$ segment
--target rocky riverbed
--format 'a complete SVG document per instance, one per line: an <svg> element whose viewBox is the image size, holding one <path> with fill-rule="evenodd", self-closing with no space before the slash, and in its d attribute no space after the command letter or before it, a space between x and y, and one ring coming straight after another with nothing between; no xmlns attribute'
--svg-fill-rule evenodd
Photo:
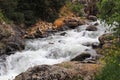
<svg viewBox="0 0 120 80"><path fill-rule="evenodd" d="M62 31L55 33L51 33L51 35L42 38L34 39L29 39L25 41L25 49L9 56L6 56L2 58L1 59L0 66L1 64L1 70L0 68L1 74L0 79L3 80L9 80L7 79L13 80L13 79L17 80L21 80L23 79L25 80L32 79L30 80L35 79L42 80L42 77L39 76L42 76L44 73L43 80L49 80L58 79L63 80L77 78L75 77L85 78L85 80L89 80L93 78L93 76L100 67L101 66L103 66L97 60L99 59L99 55L95 52L94 48L99 47L99 39L98 41L99 36L100 36L105 33L108 27L103 27L104 23L100 23L99 21L95 22L91 22L87 21L84 25L77 26L73 29L62 30ZM92 30L88 27L93 26L94 26ZM96 29L95 31L94 29L95 27ZM63 62L67 62L66 63L62 63ZM54 65L52 64L58 64L56 65ZM23 37L22 35L21 39ZM61 63L61 64L59 64L57 63ZM33 72L34 70L35 72L35 73ZM97 23L98 25L95 24ZM78 62L73 62L76 61ZM39 65L41 66L36 66ZM52 65L53 65L53 66L49 66ZM29 68L32 67L34 68ZM25 73L23 72L26 71ZM16 78L14 77L17 76ZM57 77L60 76L62 77ZM46 74L46 78L45 76Z"/></svg>

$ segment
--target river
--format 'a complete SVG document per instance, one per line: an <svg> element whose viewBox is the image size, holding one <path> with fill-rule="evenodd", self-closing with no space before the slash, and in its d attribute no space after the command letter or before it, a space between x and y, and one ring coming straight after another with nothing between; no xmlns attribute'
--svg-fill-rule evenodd
<svg viewBox="0 0 120 80"><path fill-rule="evenodd" d="M9 56L7 56L3 59L4 58L0 58L0 80L13 80L15 76L16 76L22 72L26 71L29 68L38 65L46 64L51 65L63 62L68 61L77 55L81 54L83 52L87 52L91 53L92 56L96 56L97 55L95 51L95 50L92 49L92 46L85 46L85 44L88 44L99 43L98 37L105 33L108 29L109 28L108 26L104 27L105 26L104 22L100 23L100 21L96 21L100 24L97 26L98 30L96 31L87 31L85 30L87 26L93 24L97 22L91 22L88 24L77 27L76 29L59 32L56 33L46 38L42 38L36 39L26 40L26 45L25 50L24 50L20 52L16 52L16 53ZM65 34L64 36L60 34Z"/></svg>

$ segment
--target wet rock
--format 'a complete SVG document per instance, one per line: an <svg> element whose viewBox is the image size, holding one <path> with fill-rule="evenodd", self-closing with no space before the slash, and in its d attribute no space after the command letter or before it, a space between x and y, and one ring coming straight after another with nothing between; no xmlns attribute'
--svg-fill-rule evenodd
<svg viewBox="0 0 120 80"><path fill-rule="evenodd" d="M94 26L98 26L99 24L97 21L94 25Z"/></svg>
<svg viewBox="0 0 120 80"><path fill-rule="evenodd" d="M97 21L97 17L92 15L90 15L86 18L93 21Z"/></svg>
<svg viewBox="0 0 120 80"><path fill-rule="evenodd" d="M89 42L85 42L87 43L83 43L82 45L87 46L91 46L91 43Z"/></svg>
<svg viewBox="0 0 120 80"><path fill-rule="evenodd" d="M97 27L95 26L91 25L87 27L86 30L89 31L97 31Z"/></svg>
<svg viewBox="0 0 120 80"><path fill-rule="evenodd" d="M74 29L76 27L80 25L81 25L85 24L84 20L83 20L79 18L65 18L64 21L65 25L69 27Z"/></svg>
<svg viewBox="0 0 120 80"><path fill-rule="evenodd" d="M81 61L85 60L85 59L90 57L92 55L88 53L83 53L79 55L72 59L70 60L73 61Z"/></svg>
<svg viewBox="0 0 120 80"><path fill-rule="evenodd" d="M64 32L59 35L64 36L68 33Z"/></svg>
<svg viewBox="0 0 120 80"><path fill-rule="evenodd" d="M94 42L93 44L92 42L92 48L95 49L100 47L100 44L98 42Z"/></svg>
<svg viewBox="0 0 120 80"><path fill-rule="evenodd" d="M72 77L71 74L70 70L68 70L64 68L56 66L40 65L42 66L37 66L29 69L25 72L21 73L20 75L16 76L14 80L71 80Z"/></svg>

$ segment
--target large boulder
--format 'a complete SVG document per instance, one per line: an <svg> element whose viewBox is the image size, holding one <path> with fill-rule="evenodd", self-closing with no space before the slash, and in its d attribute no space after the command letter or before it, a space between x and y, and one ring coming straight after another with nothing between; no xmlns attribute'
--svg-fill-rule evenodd
<svg viewBox="0 0 120 80"><path fill-rule="evenodd" d="M88 31L97 31L97 27L93 25L89 25L86 29Z"/></svg>
<svg viewBox="0 0 120 80"><path fill-rule="evenodd" d="M68 70L62 67L56 66L40 65L42 66L36 66L27 70L27 71L22 73L15 78L14 80L71 80L73 76L71 76L71 74L70 70Z"/></svg>
<svg viewBox="0 0 120 80"><path fill-rule="evenodd" d="M7 55L15 53L15 51L18 51L24 49L24 42L22 38L22 35L25 33L22 31L23 30L18 27L19 26L5 24L1 24L0 27L0 55L7 54Z"/></svg>
<svg viewBox="0 0 120 80"><path fill-rule="evenodd" d="M93 79L93 77L96 73L97 72L98 72L101 67L101 65L99 64L89 64L91 63L87 64L89 63L84 64L86 63L74 62L64 62L64 63L52 65L53 66L47 65L41 65L30 68L26 71L22 73L17 76L16 76L14 80L79 80L77 79L89 80Z"/></svg>
<svg viewBox="0 0 120 80"><path fill-rule="evenodd" d="M79 17L74 18L76 17L71 17L69 18L65 18L64 21L65 25L69 27L70 28L74 28L81 25L85 24L85 22L82 18L81 20Z"/></svg>
<svg viewBox="0 0 120 80"><path fill-rule="evenodd" d="M88 53L81 53L81 54L77 56L70 60L73 61L81 61L85 60L85 59L90 57L92 55Z"/></svg>

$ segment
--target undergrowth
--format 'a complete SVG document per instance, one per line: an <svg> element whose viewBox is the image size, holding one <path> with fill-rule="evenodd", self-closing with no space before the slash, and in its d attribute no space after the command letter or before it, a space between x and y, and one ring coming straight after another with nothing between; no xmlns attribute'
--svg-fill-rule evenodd
<svg viewBox="0 0 120 80"><path fill-rule="evenodd" d="M119 43L115 43L113 44L117 46L116 47L115 49L111 49L107 50L107 49L103 52L107 53L102 60L105 62L105 66L102 68L101 72L96 75L94 80L120 80L120 47L116 45L117 44Z"/></svg>

